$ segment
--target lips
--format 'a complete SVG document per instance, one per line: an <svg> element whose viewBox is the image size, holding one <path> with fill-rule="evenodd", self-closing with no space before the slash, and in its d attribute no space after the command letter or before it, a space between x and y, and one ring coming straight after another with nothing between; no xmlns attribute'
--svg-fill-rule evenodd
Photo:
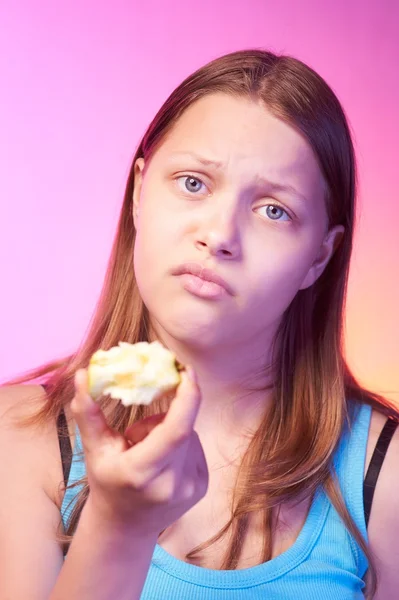
<svg viewBox="0 0 399 600"><path fill-rule="evenodd" d="M213 282L219 285L225 289L229 294L234 295L233 291L230 285L219 275L214 271L210 269L204 267L200 264L191 262L189 263L185 263L181 265L172 271L173 275L191 274L201 278L205 281Z"/></svg>

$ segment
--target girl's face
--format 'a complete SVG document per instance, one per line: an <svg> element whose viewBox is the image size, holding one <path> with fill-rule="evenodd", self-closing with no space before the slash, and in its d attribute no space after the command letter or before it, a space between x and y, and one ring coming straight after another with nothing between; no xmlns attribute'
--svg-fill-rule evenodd
<svg viewBox="0 0 399 600"><path fill-rule="evenodd" d="M134 266L140 293L150 313L153 325L161 337L199 349L224 348L228 351L255 343L261 348L271 340L283 314L299 290L312 285L327 265L344 227L327 231L327 215L324 201L325 185L317 163L309 144L296 130L274 116L263 106L252 101L219 93L204 97L188 108L152 156L143 175L144 159L139 159L135 165L134 221L137 232L134 255ZM187 288L188 276L175 276L172 271L184 263L196 263L217 273L228 283L230 291L215 297L200 297Z"/></svg>

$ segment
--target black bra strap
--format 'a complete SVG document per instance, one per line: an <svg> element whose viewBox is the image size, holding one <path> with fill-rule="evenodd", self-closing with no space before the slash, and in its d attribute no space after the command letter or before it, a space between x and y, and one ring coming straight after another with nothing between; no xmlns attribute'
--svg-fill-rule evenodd
<svg viewBox="0 0 399 600"><path fill-rule="evenodd" d="M363 490L364 500L364 507L366 526L367 528L368 525L375 488L382 465L391 440L399 423L389 418L386 422L381 432L372 456L364 482Z"/></svg>
<svg viewBox="0 0 399 600"><path fill-rule="evenodd" d="M57 427L59 444L61 456L62 463L63 475L65 487L67 487L70 470L71 466L72 458L72 448L69 434L68 433L68 427L65 414L64 409L62 408L57 420Z"/></svg>
<svg viewBox="0 0 399 600"><path fill-rule="evenodd" d="M59 445L61 457L63 474L64 484L66 488L67 485L71 466L72 458L72 448L70 438L68 431L68 427L64 409L62 408L58 416L57 421L57 429ZM47 387L44 383L42 386L47 393Z"/></svg>
<svg viewBox="0 0 399 600"><path fill-rule="evenodd" d="M380 434L370 462L363 486L364 507L366 528L368 525L375 488L382 465L391 440L399 423L389 418L386 422ZM68 428L64 409L61 409L57 421L57 428L62 464L63 474L65 487L67 486L72 460L72 448L70 438L68 434ZM43 386L46 392L46 385Z"/></svg>

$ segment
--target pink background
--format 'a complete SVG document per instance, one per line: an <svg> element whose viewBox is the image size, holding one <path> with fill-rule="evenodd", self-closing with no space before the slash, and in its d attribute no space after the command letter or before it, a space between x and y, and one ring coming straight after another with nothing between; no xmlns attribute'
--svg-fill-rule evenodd
<svg viewBox="0 0 399 600"><path fill-rule="evenodd" d="M362 382L399 401L399 236L398 160L399 114L398 39L399 3L394 0L328 0L270 2L266 0L160 0L41 2L33 0L2 0L0 7L0 171L1 181L0 224L1 298L0 321L1 342L0 380L74 350L85 332L99 293L116 225L129 164L139 140L151 118L173 88L193 69L223 53L249 47L263 47L297 56L318 71L336 91L349 117L354 133L360 172L360 199L362 207L352 267L347 320L347 349L351 365Z"/></svg>

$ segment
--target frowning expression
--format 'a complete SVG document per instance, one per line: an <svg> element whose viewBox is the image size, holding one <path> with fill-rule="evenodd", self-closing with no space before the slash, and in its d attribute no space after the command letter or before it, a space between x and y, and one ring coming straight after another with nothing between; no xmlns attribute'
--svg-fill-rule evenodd
<svg viewBox="0 0 399 600"><path fill-rule="evenodd" d="M161 326L176 338L196 340L202 344L239 343L276 328L282 315L299 290L312 285L327 265L342 227L329 231L325 203L325 184L316 159L308 142L297 130L271 114L261 103L220 93L206 96L189 107L170 131L149 160L143 172L144 159L137 160L133 204L135 226L137 231L134 259L134 267L141 295L151 314ZM174 275L174 269L184 263L193 263L209 269L223 278L228 285L229 293L197 295L190 286L188 277ZM195 278L190 283L201 288L200 282ZM215 289L208 285L203 291Z"/></svg>

